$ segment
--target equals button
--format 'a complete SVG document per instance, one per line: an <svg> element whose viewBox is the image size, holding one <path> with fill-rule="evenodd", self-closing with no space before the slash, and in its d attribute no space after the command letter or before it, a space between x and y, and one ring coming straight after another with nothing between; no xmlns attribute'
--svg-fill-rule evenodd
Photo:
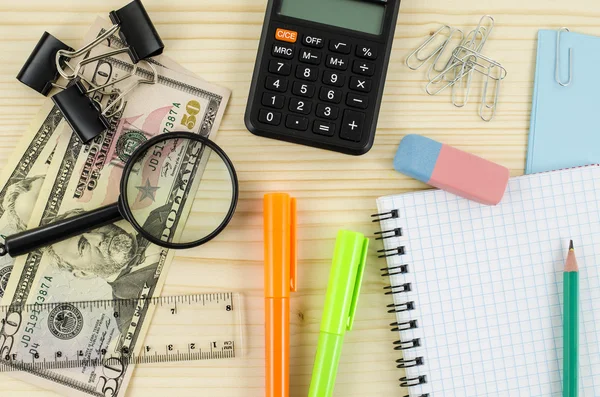
<svg viewBox="0 0 600 397"><path fill-rule="evenodd" d="M323 121L318 120L314 122L313 131L316 134L327 136L331 137L334 136L335 130L335 124Z"/></svg>

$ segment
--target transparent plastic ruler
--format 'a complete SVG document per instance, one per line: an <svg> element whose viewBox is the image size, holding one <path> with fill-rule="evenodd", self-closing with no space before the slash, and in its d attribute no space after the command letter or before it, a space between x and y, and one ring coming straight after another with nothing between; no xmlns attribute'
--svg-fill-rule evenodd
<svg viewBox="0 0 600 397"><path fill-rule="evenodd" d="M28 370L42 370L127 364L145 364L169 362L220 359L230 359L240 355L243 350L243 331L241 309L241 295L233 293L198 294L135 299L29 304L21 306L0 306L1 327L0 342L0 372ZM142 308L147 305L154 305L154 312L145 338L135 346L131 345L132 334L141 326L137 323Z"/></svg>

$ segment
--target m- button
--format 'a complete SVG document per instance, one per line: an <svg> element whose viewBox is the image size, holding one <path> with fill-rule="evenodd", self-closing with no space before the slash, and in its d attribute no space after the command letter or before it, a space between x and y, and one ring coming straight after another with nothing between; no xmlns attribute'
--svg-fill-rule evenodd
<svg viewBox="0 0 600 397"><path fill-rule="evenodd" d="M295 43L297 41L298 33L294 31L278 28L276 31L275 36L277 40L291 43Z"/></svg>

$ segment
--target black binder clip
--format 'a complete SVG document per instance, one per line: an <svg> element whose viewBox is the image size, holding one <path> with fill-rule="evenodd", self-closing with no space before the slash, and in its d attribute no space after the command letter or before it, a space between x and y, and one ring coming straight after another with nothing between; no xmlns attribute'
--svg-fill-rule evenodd
<svg viewBox="0 0 600 397"><path fill-rule="evenodd" d="M45 32L17 77L23 83L44 95L48 95L51 89L56 86L59 75L70 81L80 77L79 72L84 63L89 63L89 59L82 61L73 67L69 62L72 59L84 55L110 37L118 32L125 45L124 48L117 49L95 56L96 60L122 53L128 53L134 64L153 56L162 54L164 45L140 0L135 0L124 7L109 14L114 25L93 41L80 49L75 50L49 34Z"/></svg>
<svg viewBox="0 0 600 397"><path fill-rule="evenodd" d="M50 92L53 87L57 87L56 83L59 76L59 72L58 68L64 66L64 61L57 67L56 56L59 51L72 51L74 50L47 32L44 33L16 78L21 82L45 96Z"/></svg>
<svg viewBox="0 0 600 397"><path fill-rule="evenodd" d="M74 72L68 73L62 68L58 69L60 74L66 79L71 80L77 77L79 69L82 66L81 62L73 67L69 65L68 60L84 55L110 37L118 32L125 45L124 48L117 49L93 57L97 60L123 53L127 53L134 64L153 56L160 55L164 49L164 45L154 26L140 0L135 0L119 10L110 12L109 16L114 25L94 40L78 50L74 51L62 50L58 51L56 62L57 64L61 61L68 66Z"/></svg>
<svg viewBox="0 0 600 397"><path fill-rule="evenodd" d="M165 47L150 18L140 0L135 0L119 10L110 12L109 16L114 25L120 28L119 35L124 42L128 47L128 52L134 64L147 58L162 54Z"/></svg>
<svg viewBox="0 0 600 397"><path fill-rule="evenodd" d="M97 92L102 95L107 95L103 89L109 86L135 75L137 68L135 64L133 67L133 71L126 76L102 86L95 86L88 81L78 77L72 81L64 90L54 95L52 99L62 113L74 132L79 136L83 143L87 144L109 127L109 119L115 116L123 110L125 105L125 97L139 85L144 84L156 84L158 80L158 75L156 70L151 63L146 62L150 68L153 74L153 79L140 79L123 91L116 90L109 93L108 95L114 95L119 94L113 101L103 107L100 103L93 99L90 95ZM86 88L84 82L91 88Z"/></svg>
<svg viewBox="0 0 600 397"><path fill-rule="evenodd" d="M64 116L66 120L73 130L80 138L86 144L100 134L109 127L109 122L98 103L88 96L89 92L79 79L76 79L64 90L54 95L52 99Z"/></svg>

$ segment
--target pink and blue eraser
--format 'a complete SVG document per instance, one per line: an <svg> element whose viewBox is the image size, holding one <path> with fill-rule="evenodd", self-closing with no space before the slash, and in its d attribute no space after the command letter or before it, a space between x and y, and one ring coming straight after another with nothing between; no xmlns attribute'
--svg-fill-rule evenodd
<svg viewBox="0 0 600 397"><path fill-rule="evenodd" d="M410 134L404 137L400 144L394 160L394 168L399 172L435 187L482 204L495 205L500 202L505 192L509 178L509 170L505 167L471 154L422 136Z"/></svg>

